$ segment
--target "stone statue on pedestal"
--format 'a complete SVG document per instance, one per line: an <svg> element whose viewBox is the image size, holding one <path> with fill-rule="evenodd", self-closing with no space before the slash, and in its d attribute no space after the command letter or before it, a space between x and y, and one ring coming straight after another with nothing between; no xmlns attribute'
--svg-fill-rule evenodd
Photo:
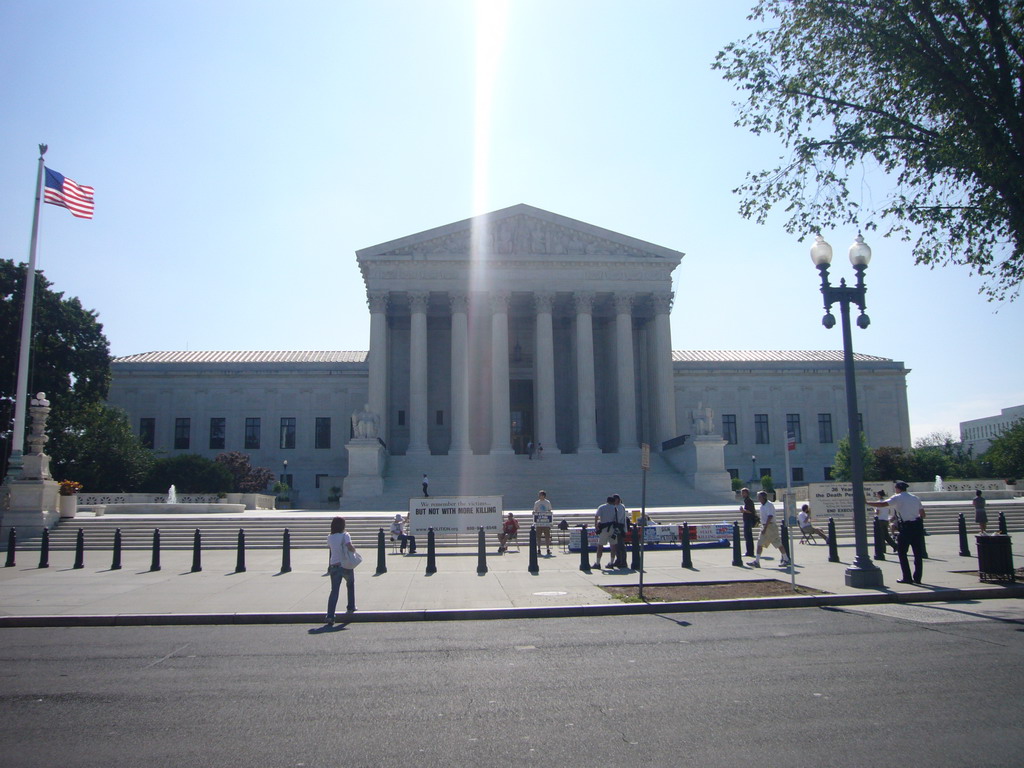
<svg viewBox="0 0 1024 768"><path fill-rule="evenodd" d="M362 410L358 410L354 411L351 418L354 437L357 439L375 439L379 437L380 420L380 416L371 410L369 404L365 404Z"/></svg>
<svg viewBox="0 0 1024 768"><path fill-rule="evenodd" d="M701 401L696 409L691 411L692 429L692 434L699 436L716 434L714 422L714 417L713 410L708 407L704 407Z"/></svg>

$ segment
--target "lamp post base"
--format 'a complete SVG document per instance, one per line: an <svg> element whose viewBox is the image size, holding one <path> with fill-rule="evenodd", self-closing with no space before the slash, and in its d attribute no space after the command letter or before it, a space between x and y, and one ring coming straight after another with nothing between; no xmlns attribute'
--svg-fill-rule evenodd
<svg viewBox="0 0 1024 768"><path fill-rule="evenodd" d="M884 588L883 575L881 569L875 566L862 568L858 567L850 567L845 572L845 584L849 587L866 589L879 588Z"/></svg>

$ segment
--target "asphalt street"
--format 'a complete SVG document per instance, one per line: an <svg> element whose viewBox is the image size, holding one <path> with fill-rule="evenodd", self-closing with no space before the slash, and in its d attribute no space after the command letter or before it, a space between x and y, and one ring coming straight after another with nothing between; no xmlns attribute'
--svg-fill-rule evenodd
<svg viewBox="0 0 1024 768"><path fill-rule="evenodd" d="M0 764L7 766L480 766L532 765L773 766L1019 766L1024 740L1018 721L1024 670L1024 622L983 617L971 604L865 606L856 610L796 609L782 611L454 623L354 624L329 631L292 626L3 629Z"/></svg>

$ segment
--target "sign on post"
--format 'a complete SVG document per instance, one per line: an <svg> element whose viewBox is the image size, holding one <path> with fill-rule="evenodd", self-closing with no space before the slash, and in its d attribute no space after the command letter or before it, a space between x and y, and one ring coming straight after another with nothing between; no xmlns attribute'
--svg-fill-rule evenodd
<svg viewBox="0 0 1024 768"><path fill-rule="evenodd" d="M812 513L818 520L825 520L829 517L834 517L838 519L852 519L853 513L853 484L845 482L831 482L827 483L811 483L808 487L808 498ZM874 501L878 490L886 492L886 498L892 494L892 484L885 482L864 482L863 486L866 500Z"/></svg>
<svg viewBox="0 0 1024 768"><path fill-rule="evenodd" d="M650 469L650 445L644 442L641 447L641 466L642 470L647 471Z"/></svg>

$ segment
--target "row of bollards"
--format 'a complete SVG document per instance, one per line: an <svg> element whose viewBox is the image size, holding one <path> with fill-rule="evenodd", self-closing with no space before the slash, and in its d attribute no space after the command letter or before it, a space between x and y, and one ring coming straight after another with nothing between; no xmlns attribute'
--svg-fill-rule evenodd
<svg viewBox="0 0 1024 768"><path fill-rule="evenodd" d="M642 570L643 533L641 527L630 524L632 535L632 561L629 569L636 571ZM580 571L591 573L590 554L587 524L580 524ZM528 571L533 574L539 573L539 548L536 527L531 525L529 536L529 552ZM682 568L693 569L689 522L681 525ZM624 537L619 536L610 553L610 566L626 569L626 547ZM427 538L426 575L437 573L435 531L430 527ZM382 527L378 530L376 576L387 573L384 531ZM161 571L161 545L160 530L155 528L152 538L151 572ZM478 575L488 573L485 534L483 527L478 530ZM840 562L834 518L829 518L828 527L829 562ZM118 527L114 534L111 570L120 570L122 566L122 533ZM743 566L739 523L734 521L732 534L733 566ZM202 572L201 556L202 546L201 530L195 528L191 572ZM283 532L281 573L291 572L290 533L286 527ZM14 567L16 562L17 540L16 528L9 529L5 567ZM885 534L879 527L885 523L876 520L874 530L875 560L884 560ZM237 541L236 573L246 572L244 529L239 528ZM964 514L958 516L960 556L971 557ZM50 532L44 527L41 538L39 568L49 568ZM84 530L79 528L76 537L74 569L84 569ZM789 527L783 522L781 528L782 544L790 551ZM1005 535L1007 531L1005 516L1000 510L998 521L999 533Z"/></svg>

